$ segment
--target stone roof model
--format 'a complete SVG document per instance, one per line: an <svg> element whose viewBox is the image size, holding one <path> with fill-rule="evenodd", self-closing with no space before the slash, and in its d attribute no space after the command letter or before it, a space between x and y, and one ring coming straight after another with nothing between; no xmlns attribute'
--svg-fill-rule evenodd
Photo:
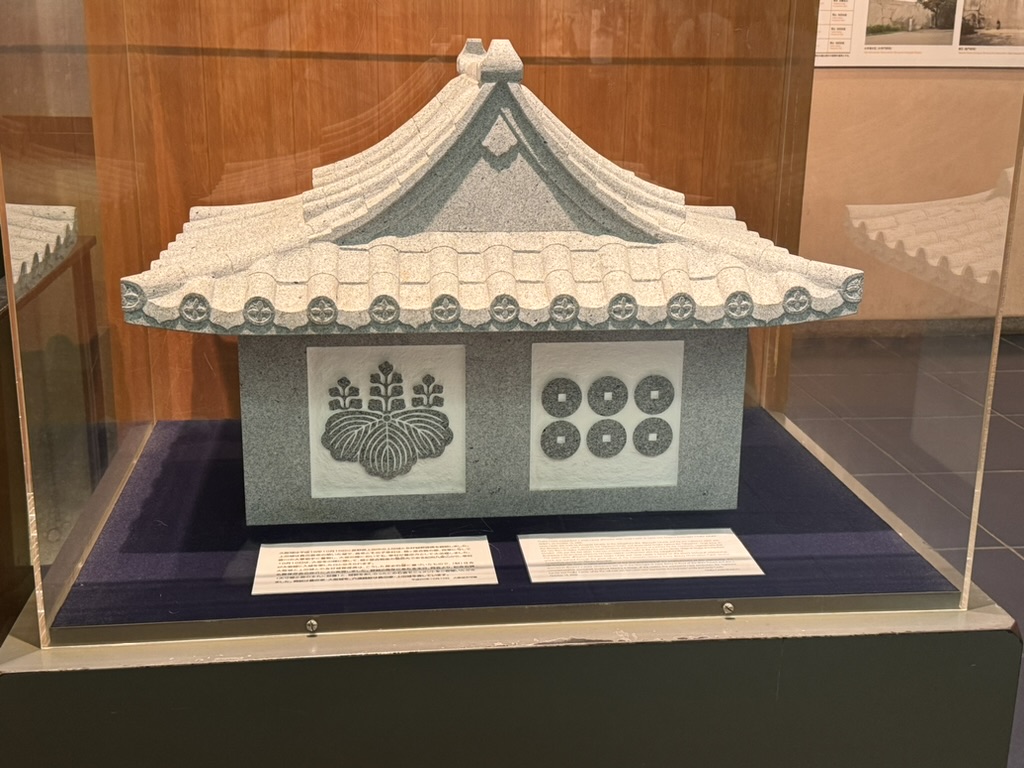
<svg viewBox="0 0 1024 768"><path fill-rule="evenodd" d="M122 306L128 322L181 330L226 334L598 329L663 327L683 328L779 325L853 314L861 300L863 276L860 271L803 259L748 230L731 208L686 206L683 194L640 180L586 146L522 84L522 62L508 41L495 40L485 52L480 40L469 40L457 61L459 75L408 122L380 143L348 159L314 170L312 190L292 197L258 204L194 207L184 230L147 271L122 280Z"/></svg>
<svg viewBox="0 0 1024 768"><path fill-rule="evenodd" d="M856 238L880 259L904 271L915 274L956 294L963 294L980 301L988 299L998 290L1010 208L1013 168L1003 170L993 190L957 198L904 204L847 206L848 222Z"/></svg>
<svg viewBox="0 0 1024 768"><path fill-rule="evenodd" d="M6 213L11 254L11 265L16 296L22 296L34 287L72 252L77 240L77 221L76 208L69 206L58 206L7 204Z"/></svg>

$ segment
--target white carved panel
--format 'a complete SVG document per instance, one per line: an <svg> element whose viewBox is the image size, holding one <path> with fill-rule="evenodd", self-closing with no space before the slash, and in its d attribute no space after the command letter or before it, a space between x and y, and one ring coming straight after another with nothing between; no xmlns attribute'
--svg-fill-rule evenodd
<svg viewBox="0 0 1024 768"><path fill-rule="evenodd" d="M464 346L394 346L370 347L311 347L307 349L311 491L313 498L326 498L452 493L465 493L465 405L466 399L465 350Z"/></svg>
<svg viewBox="0 0 1024 768"><path fill-rule="evenodd" d="M534 344L532 348L530 456L530 490L548 490L672 486L678 483L678 465L684 341Z"/></svg>

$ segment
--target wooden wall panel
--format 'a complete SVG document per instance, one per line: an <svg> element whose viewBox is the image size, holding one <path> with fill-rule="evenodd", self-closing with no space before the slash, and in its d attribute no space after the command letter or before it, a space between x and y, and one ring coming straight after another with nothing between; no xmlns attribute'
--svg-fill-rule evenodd
<svg viewBox="0 0 1024 768"><path fill-rule="evenodd" d="M684 192L691 203L704 204L709 202L703 191L703 173L705 134L704 108L707 101L708 71L706 64L710 48L710 33L699 21L710 11L713 0L697 0L689 3L631 3L628 58L635 62L627 94L625 143L627 154L623 164L640 176L660 185Z"/></svg>
<svg viewBox="0 0 1024 768"><path fill-rule="evenodd" d="M385 0L378 4L377 23L378 100L382 107L378 116L380 137L389 135L432 98L451 78L455 70L454 62L463 42L460 38L461 3L456 0Z"/></svg>
<svg viewBox="0 0 1024 768"><path fill-rule="evenodd" d="M738 214L751 228L772 237L783 109L782 101L786 71L788 3L750 3L743 0L716 0L711 14L710 63L708 70L708 99L704 110L706 130L702 189L713 196L712 203L734 205Z"/></svg>
<svg viewBox="0 0 1024 768"><path fill-rule="evenodd" d="M86 38L91 46L88 68L92 92L101 98L94 102L93 117L97 182L101 223L99 231L103 254L105 304L103 314L107 323L112 350L113 410L119 422L149 421L154 414L147 330L123 324L120 306L119 277L145 267L153 257L143 251L140 227L140 206L135 177L136 164L133 134L132 99L129 76L129 63L125 54L125 19L121 0L89 0L85 7Z"/></svg>
<svg viewBox="0 0 1024 768"><path fill-rule="evenodd" d="M203 39L199 0L176 0L157 4L124 4L132 112L132 138L136 151L135 180L142 212L140 256L147 264L165 248L187 220L189 208L199 200L208 199L216 183L210 167L209 149L211 142L203 56L181 53L201 50ZM157 418L198 418L229 412L235 407L237 378L230 366L219 363L211 368L207 360L220 360L222 343L197 335L148 332L154 401L159 404Z"/></svg>
<svg viewBox="0 0 1024 768"><path fill-rule="evenodd" d="M740 0L538 0L532 3L509 0L266 0L227 7L215 0L163 0L138 5L122 0L88 0L91 7L119 6L124 11L131 115L124 116L122 81L94 82L95 112L128 121L102 139L135 142L134 178L143 215L140 236L123 244L139 252L111 263L110 286L136 261L151 262L180 229L191 205L240 203L297 193L310 187L310 169L359 152L397 129L455 75L454 61L466 37L510 37L526 64L525 82L565 123L596 150L654 182L685 192L694 203L734 204L741 216L769 237L779 229L786 134L791 119L782 102L791 91L789 73L790 21L806 0L751 3ZM158 419L237 416L237 366L233 341L151 330L149 338ZM95 14L89 32L98 40L112 33L97 28L102 14ZM117 24L116 13L101 18Z"/></svg>
<svg viewBox="0 0 1024 768"><path fill-rule="evenodd" d="M291 45L297 55L290 59L292 86L292 113L296 163L296 184L301 189L308 188L312 169L350 156L371 146L379 140L377 67L372 58L377 46L377 17L375 4L369 1L324 0L317 2L293 0L291 7ZM359 83L363 86L355 89L352 83Z"/></svg>

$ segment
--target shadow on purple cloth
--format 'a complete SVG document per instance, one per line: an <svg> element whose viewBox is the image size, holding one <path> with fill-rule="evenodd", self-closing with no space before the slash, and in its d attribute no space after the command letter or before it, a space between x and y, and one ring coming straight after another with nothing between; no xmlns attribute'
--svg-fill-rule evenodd
<svg viewBox="0 0 1024 768"><path fill-rule="evenodd" d="M738 509L712 512L673 512L414 521L246 528L245 522L239 422L226 421L159 422L54 625L59 627L339 613L607 602L952 592L956 589L764 412L752 409L745 414ZM490 541L499 585L261 596L250 595L260 543L457 536L486 535ZM515 537L523 533L732 528L764 571L764 576L637 580L579 583L531 584Z"/></svg>

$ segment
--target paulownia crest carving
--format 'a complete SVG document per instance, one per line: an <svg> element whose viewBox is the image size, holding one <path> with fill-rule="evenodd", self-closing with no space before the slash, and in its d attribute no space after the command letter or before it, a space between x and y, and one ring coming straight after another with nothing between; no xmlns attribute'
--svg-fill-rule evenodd
<svg viewBox="0 0 1024 768"><path fill-rule="evenodd" d="M408 473L418 460L440 457L453 439L448 417L438 409L444 406L443 387L429 373L413 386L412 408L406 408L402 375L386 360L370 378L370 394L365 411L359 388L343 377L328 392L330 396L329 407L336 412L327 420L321 441L336 461L359 462L368 474L387 480Z"/></svg>

